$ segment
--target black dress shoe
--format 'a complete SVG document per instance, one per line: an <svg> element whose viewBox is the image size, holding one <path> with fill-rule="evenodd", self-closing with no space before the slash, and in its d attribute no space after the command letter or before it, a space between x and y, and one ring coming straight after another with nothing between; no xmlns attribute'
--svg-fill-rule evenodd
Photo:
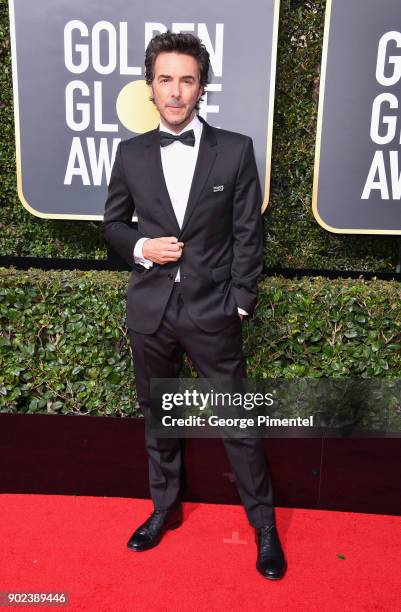
<svg viewBox="0 0 401 612"><path fill-rule="evenodd" d="M280 579L284 574L287 566L282 548L280 542L275 524L264 526L260 528L255 528L255 539L258 549L258 554L256 567L260 574L267 579L276 580Z"/></svg>
<svg viewBox="0 0 401 612"><path fill-rule="evenodd" d="M127 546L130 550L141 551L152 548L159 543L165 531L169 529L174 529L180 526L183 520L182 505L172 510L155 510L143 524L136 530L128 541Z"/></svg>

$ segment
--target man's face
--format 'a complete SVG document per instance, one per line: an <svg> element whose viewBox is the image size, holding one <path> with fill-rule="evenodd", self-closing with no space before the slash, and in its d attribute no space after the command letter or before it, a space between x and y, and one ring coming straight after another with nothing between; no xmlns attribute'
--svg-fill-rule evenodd
<svg viewBox="0 0 401 612"><path fill-rule="evenodd" d="M173 131L179 132L191 121L195 114L195 107L203 92L200 82L199 67L195 58L187 54L172 52L162 52L157 56L154 67L154 78L151 86L155 104L165 124Z"/></svg>

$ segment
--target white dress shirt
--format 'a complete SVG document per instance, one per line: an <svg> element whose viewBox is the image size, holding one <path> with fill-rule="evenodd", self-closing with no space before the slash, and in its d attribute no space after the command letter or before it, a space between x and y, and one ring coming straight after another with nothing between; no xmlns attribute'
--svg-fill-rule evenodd
<svg viewBox="0 0 401 612"><path fill-rule="evenodd" d="M177 141L173 142L165 147L160 147L163 172L167 188L177 221L181 229L187 205L197 159L203 126L196 114L191 122L179 133L174 132L165 126L162 120L160 120L160 130L177 135L192 129L195 137L195 145L192 147ZM143 244L148 238L145 237L138 240L135 245L134 252L134 259L135 263L141 264L147 268L153 266L153 262L143 257ZM180 282L180 268L178 268L175 280L175 282ZM242 309L238 308L238 313L246 315L247 313Z"/></svg>

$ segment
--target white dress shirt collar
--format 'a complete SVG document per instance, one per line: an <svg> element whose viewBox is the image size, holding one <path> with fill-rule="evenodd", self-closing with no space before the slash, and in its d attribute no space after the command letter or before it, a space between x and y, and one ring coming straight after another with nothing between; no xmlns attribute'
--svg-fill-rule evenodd
<svg viewBox="0 0 401 612"><path fill-rule="evenodd" d="M173 131L165 126L162 119L160 117L160 123L159 130L167 132L175 135L179 135L184 132L192 129L194 132L195 138L197 141L201 134L203 126L196 113L194 117L191 121L185 128L178 133Z"/></svg>

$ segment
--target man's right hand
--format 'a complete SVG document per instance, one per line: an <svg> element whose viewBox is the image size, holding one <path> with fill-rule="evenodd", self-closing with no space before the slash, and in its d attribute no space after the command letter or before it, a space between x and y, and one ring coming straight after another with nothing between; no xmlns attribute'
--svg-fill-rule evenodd
<svg viewBox="0 0 401 612"><path fill-rule="evenodd" d="M152 261L158 264L163 265L170 262L174 262L179 260L182 254L184 243L178 241L177 237L159 237L161 238L149 239L143 242L142 249L143 257Z"/></svg>

